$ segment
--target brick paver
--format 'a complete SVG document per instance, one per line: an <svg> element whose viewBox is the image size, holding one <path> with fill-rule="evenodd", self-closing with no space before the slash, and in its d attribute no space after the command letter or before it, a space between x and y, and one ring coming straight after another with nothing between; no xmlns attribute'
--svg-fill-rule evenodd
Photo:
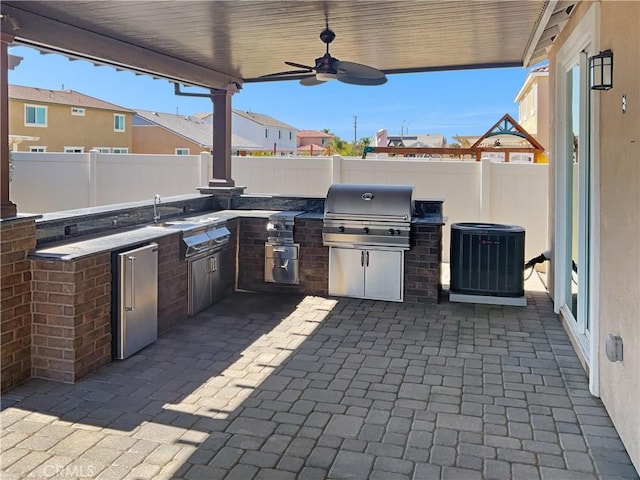
<svg viewBox="0 0 640 480"><path fill-rule="evenodd" d="M383 479L538 479L639 478L601 403L589 395L587 380L545 293L527 291L527 308L448 303L417 305L360 300L239 293L175 327L148 348L126 360L115 362L73 386L33 379L3 396L1 479L38 478L153 479L322 479L326 478Z"/></svg>

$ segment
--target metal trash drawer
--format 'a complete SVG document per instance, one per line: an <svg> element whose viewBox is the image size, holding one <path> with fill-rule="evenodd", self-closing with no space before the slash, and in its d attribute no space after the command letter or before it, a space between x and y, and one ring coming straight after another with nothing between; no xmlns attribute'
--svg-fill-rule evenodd
<svg viewBox="0 0 640 480"><path fill-rule="evenodd" d="M299 249L299 244L289 244L285 245L281 244L265 244L265 256L270 257L281 260L294 259L298 259Z"/></svg>
<svg viewBox="0 0 640 480"><path fill-rule="evenodd" d="M276 283L295 284L299 284L299 262L298 258L299 252L299 244L271 244L267 243L265 246L265 282Z"/></svg>

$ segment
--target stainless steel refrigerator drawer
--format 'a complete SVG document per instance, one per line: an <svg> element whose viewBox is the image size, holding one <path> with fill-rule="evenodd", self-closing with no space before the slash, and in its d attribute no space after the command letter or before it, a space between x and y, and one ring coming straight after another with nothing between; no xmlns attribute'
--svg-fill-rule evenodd
<svg viewBox="0 0 640 480"><path fill-rule="evenodd" d="M117 302L112 321L112 353L114 359L125 359L143 348L157 340L158 260L158 244L152 244L121 253L113 253L116 261L114 268L116 290L113 294Z"/></svg>
<svg viewBox="0 0 640 480"><path fill-rule="evenodd" d="M299 284L299 244L288 244L284 245L278 244L265 244L265 282L292 284Z"/></svg>

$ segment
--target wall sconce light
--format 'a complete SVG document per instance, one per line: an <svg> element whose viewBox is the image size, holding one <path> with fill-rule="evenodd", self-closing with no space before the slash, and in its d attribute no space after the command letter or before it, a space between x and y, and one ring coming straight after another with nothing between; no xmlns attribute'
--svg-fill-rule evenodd
<svg viewBox="0 0 640 480"><path fill-rule="evenodd" d="M589 58L591 78L591 90L609 90L612 88L613 76L613 54L611 50L607 49Z"/></svg>

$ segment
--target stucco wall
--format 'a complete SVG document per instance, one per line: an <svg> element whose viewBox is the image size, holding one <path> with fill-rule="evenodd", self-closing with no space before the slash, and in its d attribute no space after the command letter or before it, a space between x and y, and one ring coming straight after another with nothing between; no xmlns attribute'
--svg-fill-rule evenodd
<svg viewBox="0 0 640 480"><path fill-rule="evenodd" d="M168 131L161 127L153 125L141 125L132 127L133 131L132 140L132 151L129 153L144 154L160 154L175 155L175 148L189 148L189 155L197 155L204 151L209 151L210 148L201 146L193 142Z"/></svg>
<svg viewBox="0 0 640 480"><path fill-rule="evenodd" d="M590 8L599 8L599 50L611 49L614 54L614 86L610 91L592 93L592 98L597 105L599 132L595 141L599 177L595 179L596 189L595 200L599 222L599 243L592 246L600 270L596 272L599 308L597 313L599 348L599 394L636 468L640 471L640 409L637 404L640 387L640 266L640 123L640 70L638 62L640 55L640 2L608 1L579 3L567 26L558 37L550 54L550 101L557 101L553 93L557 88L554 71L557 50L563 45ZM613 363L608 360L605 353L605 340L609 333L622 337L624 344L624 361ZM557 124L555 109L550 108L550 151L554 151L554 134ZM554 168L549 169L550 182L550 205L554 205ZM550 208L550 239L553 246L554 208ZM627 113L623 114L621 108L623 94L627 95ZM551 275L549 281L552 294L554 280Z"/></svg>
<svg viewBox="0 0 640 480"><path fill-rule="evenodd" d="M538 78L538 84L536 112L536 139L545 147L547 155L549 151L549 112L550 108L549 85L549 76Z"/></svg>
<svg viewBox="0 0 640 480"><path fill-rule="evenodd" d="M131 113L85 108L85 116L71 115L71 106L11 99L9 103L9 122L11 135L21 135L39 137L38 141L24 141L18 145L18 151L28 152L30 146L47 146L46 152L63 152L65 146L79 146L84 148L86 152L95 147L118 147L131 149L132 138ZM47 106L47 127L24 126L24 104L43 106ZM125 132L114 132L114 113L121 113L125 115Z"/></svg>
<svg viewBox="0 0 640 480"><path fill-rule="evenodd" d="M640 2L602 1L601 6L601 28L600 49L612 49L614 56L614 72L613 89L600 93L600 236L600 316L600 387L601 397L637 469L640 470L640 354L640 65ZM622 337L624 344L624 361L613 363L606 358L604 347L605 338L610 333ZM627 113L622 114L622 94L627 96Z"/></svg>

